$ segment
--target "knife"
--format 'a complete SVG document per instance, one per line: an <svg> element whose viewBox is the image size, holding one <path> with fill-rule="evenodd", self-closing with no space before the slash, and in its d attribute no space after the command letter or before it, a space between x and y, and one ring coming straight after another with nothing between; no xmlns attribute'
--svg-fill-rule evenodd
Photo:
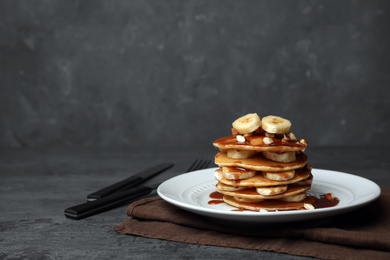
<svg viewBox="0 0 390 260"><path fill-rule="evenodd" d="M117 192L97 200L84 203L65 209L64 213L67 218L78 220L84 218L121 206L132 202L140 197L148 194L158 187L161 182L148 185L131 188Z"/></svg>
<svg viewBox="0 0 390 260"><path fill-rule="evenodd" d="M92 193L87 196L87 201L92 201L103 198L110 195L115 193L121 191L137 186L149 179L170 168L175 164L169 163L163 163L153 167L136 174L128 178L114 184Z"/></svg>

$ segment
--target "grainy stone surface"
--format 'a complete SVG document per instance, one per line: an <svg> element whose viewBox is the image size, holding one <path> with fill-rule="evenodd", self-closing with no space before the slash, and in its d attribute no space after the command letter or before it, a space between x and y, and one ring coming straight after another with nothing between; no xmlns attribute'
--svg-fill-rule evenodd
<svg viewBox="0 0 390 260"><path fill-rule="evenodd" d="M63 213L65 208L83 202L87 194L160 161L177 162L177 167L156 179L162 180L183 172L196 157L213 157L216 150L211 147L212 140L230 133L230 123L244 113L257 112L262 116L274 114L291 119L296 137L305 137L309 143L308 153L313 167L350 172L372 179L384 187L390 187L388 139L390 104L389 42L390 0L309 1L305 0L288 1L182 0L150 1L103 0L87 1L34 1L0 0L0 259L67 259L92 258L175 259L256 258L295 259L299 257L271 253L185 244L145 238L119 235L111 228L125 219L125 206L81 221L66 220Z"/></svg>
<svg viewBox="0 0 390 260"><path fill-rule="evenodd" d="M162 161L173 161L177 166L157 178L161 180L184 172L195 158L212 158L216 150L171 151L144 153L135 150L91 149L0 149L0 206L1 210L0 221L0 259L116 259L120 258L143 259L254 259L296 259L300 257L268 252L264 252L178 243L154 239L120 235L113 230L113 226L126 219L125 206L92 217L77 221L64 218L63 209L85 201L86 194L128 177L135 172ZM320 168L344 171L371 179L383 187L390 187L389 159L390 154L387 149L372 147L346 148L314 148L307 151L311 164L316 168Z"/></svg>

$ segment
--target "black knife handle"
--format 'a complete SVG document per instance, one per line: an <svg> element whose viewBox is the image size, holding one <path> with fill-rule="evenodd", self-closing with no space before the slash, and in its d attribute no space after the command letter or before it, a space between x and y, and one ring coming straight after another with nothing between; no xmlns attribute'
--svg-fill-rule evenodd
<svg viewBox="0 0 390 260"><path fill-rule="evenodd" d="M122 191L123 190L130 186L136 186L140 184L144 181L141 177L140 177L133 176L128 178L99 190L88 195L87 196L87 200L89 201L93 201L110 195L116 192Z"/></svg>
<svg viewBox="0 0 390 260"><path fill-rule="evenodd" d="M153 188L143 186L139 186L139 187L128 189L108 196L94 201L84 203L65 209L64 213L66 217L77 220L97 214L123 205L129 203L142 196L149 194L153 189Z"/></svg>
<svg viewBox="0 0 390 260"><path fill-rule="evenodd" d="M134 187L139 185L148 179L172 167L174 165L171 163L162 163L141 172L135 175L123 180L106 187L97 191L87 195L87 201L93 201L105 197L117 192L130 188Z"/></svg>

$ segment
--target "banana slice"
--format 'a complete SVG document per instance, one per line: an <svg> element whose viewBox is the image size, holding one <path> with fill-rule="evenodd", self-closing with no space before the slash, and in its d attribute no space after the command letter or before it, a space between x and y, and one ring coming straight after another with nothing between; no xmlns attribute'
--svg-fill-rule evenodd
<svg viewBox="0 0 390 260"><path fill-rule="evenodd" d="M227 151L227 155L229 158L236 159L246 159L254 156L258 153L256 151L246 150L229 150Z"/></svg>
<svg viewBox="0 0 390 260"><path fill-rule="evenodd" d="M271 115L269 116L263 117L261 121L261 125L262 129L268 133L275 134L284 134L289 133L291 126L291 122L288 120L281 117Z"/></svg>
<svg viewBox="0 0 390 260"><path fill-rule="evenodd" d="M264 196L270 196L274 195L281 194L287 191L288 185L280 185L282 186L264 187L260 187L256 188L257 193Z"/></svg>
<svg viewBox="0 0 390 260"><path fill-rule="evenodd" d="M264 152L262 153L264 157L270 160L278 162L283 162L285 163L292 162L296 161L296 156L295 152L286 152L282 153L268 152Z"/></svg>
<svg viewBox="0 0 390 260"><path fill-rule="evenodd" d="M233 128L237 130L238 133L243 134L247 134L253 132L261 126L262 124L261 118L255 113L250 113L235 120L232 124Z"/></svg>
<svg viewBox="0 0 390 260"><path fill-rule="evenodd" d="M306 197L306 193L300 193L302 194L298 194L286 197L282 199L283 201L290 202L299 202L305 199Z"/></svg>
<svg viewBox="0 0 390 260"><path fill-rule="evenodd" d="M225 191L237 191L247 189L247 187L242 187L244 186L238 187L232 186L223 184L223 183L218 182L216 185L217 192L218 191L222 192Z"/></svg>
<svg viewBox="0 0 390 260"><path fill-rule="evenodd" d="M246 169L239 167L222 167L223 178L224 177L230 180L238 180L247 179L252 177L255 176L257 172L253 170Z"/></svg>
<svg viewBox="0 0 390 260"><path fill-rule="evenodd" d="M288 170L290 171L278 172L262 172L262 175L266 178L270 180L279 181L284 181L289 180L293 178L294 178L295 174L295 170Z"/></svg>

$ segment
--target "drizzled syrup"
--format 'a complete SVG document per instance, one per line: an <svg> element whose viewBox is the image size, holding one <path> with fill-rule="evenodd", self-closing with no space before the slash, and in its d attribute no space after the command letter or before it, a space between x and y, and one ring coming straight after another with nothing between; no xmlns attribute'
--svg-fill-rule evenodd
<svg viewBox="0 0 390 260"><path fill-rule="evenodd" d="M210 198L212 199L208 201L209 206L210 205L214 205L224 203L223 198L223 194L222 194L217 191L213 191L215 192L210 193L209 198Z"/></svg>
<svg viewBox="0 0 390 260"><path fill-rule="evenodd" d="M340 202L338 198L334 197L333 196L331 193L326 193L328 194L321 194L313 204L314 208L324 208L333 207L337 205Z"/></svg>

